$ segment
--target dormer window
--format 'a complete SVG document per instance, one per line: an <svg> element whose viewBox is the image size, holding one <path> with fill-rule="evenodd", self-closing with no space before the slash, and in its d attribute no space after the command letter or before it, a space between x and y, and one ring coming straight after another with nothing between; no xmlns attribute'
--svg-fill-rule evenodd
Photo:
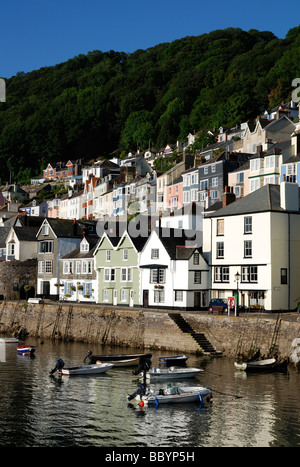
<svg viewBox="0 0 300 467"><path fill-rule="evenodd" d="M80 249L81 252L88 252L89 250L89 243L85 240L81 242Z"/></svg>

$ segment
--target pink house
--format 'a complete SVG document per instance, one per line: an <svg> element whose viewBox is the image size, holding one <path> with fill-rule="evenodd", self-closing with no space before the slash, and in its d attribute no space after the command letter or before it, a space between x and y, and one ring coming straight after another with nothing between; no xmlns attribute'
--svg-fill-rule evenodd
<svg viewBox="0 0 300 467"><path fill-rule="evenodd" d="M176 179L170 184L165 187L165 209L170 212L172 212L183 207L183 180L182 176L180 176Z"/></svg>

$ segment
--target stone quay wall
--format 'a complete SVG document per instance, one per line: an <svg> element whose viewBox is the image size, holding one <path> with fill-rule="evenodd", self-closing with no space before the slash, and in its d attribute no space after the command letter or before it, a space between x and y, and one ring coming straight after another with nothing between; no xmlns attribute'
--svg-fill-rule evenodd
<svg viewBox="0 0 300 467"><path fill-rule="evenodd" d="M96 305L70 304L54 302L42 304L33 304L15 301L8 302L4 301L0 306L0 335L13 336L22 331L29 337L36 337L44 339L64 340L125 347L133 347L141 349L166 350L181 353L195 354L201 350L191 334L183 333L166 312L161 311L129 308L101 307ZM222 352L224 356L235 357L238 348L240 353L245 354L259 349L262 355L266 355L271 345L276 324L276 317L242 317L214 316L202 313L196 313L182 312L181 314L194 330L198 333L203 333L217 351ZM295 321L282 320L277 340L280 357L285 358L290 355L292 350L291 345L293 340L300 337L300 322Z"/></svg>

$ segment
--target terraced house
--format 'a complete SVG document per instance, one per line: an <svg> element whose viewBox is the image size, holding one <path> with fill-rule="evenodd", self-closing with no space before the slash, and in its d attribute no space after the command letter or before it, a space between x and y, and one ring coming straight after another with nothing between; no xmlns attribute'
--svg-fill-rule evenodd
<svg viewBox="0 0 300 467"><path fill-rule="evenodd" d="M97 273L98 291L98 303L105 304L131 306L136 306L141 304L140 288L139 254L147 238L139 236L131 237L126 229L122 236L115 236L104 233L97 246L95 253L95 265Z"/></svg>

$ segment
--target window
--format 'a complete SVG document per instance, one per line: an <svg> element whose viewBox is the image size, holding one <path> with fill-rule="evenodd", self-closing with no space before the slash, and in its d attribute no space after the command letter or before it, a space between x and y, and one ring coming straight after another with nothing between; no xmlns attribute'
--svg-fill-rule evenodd
<svg viewBox="0 0 300 467"><path fill-rule="evenodd" d="M82 242L80 246L80 250L83 252L89 251L89 244L85 241L86 242Z"/></svg>
<svg viewBox="0 0 300 467"><path fill-rule="evenodd" d="M218 186L218 177L214 177L213 179L212 177L212 187L214 187Z"/></svg>
<svg viewBox="0 0 300 467"><path fill-rule="evenodd" d="M121 292L121 301L123 302L127 302L127 291L128 293L127 289L122 289Z"/></svg>
<svg viewBox="0 0 300 467"><path fill-rule="evenodd" d="M175 290L175 301L183 302L181 301L183 301L183 291L179 291Z"/></svg>
<svg viewBox="0 0 300 467"><path fill-rule="evenodd" d="M15 244L13 243L9 243L8 246L8 256L14 256L15 252Z"/></svg>
<svg viewBox="0 0 300 467"><path fill-rule="evenodd" d="M104 281L109 281L110 279L110 269L106 268L104 270Z"/></svg>
<svg viewBox="0 0 300 467"><path fill-rule="evenodd" d="M224 219L218 219L217 222L217 234L218 236L223 235L224 235Z"/></svg>
<svg viewBox="0 0 300 467"><path fill-rule="evenodd" d="M109 300L109 290L103 290L103 302L108 302Z"/></svg>
<svg viewBox="0 0 300 467"><path fill-rule="evenodd" d="M229 282L229 267L225 266L227 267L215 267L214 272L214 282Z"/></svg>
<svg viewBox="0 0 300 467"><path fill-rule="evenodd" d="M49 225L43 225L42 228L42 235L49 235Z"/></svg>
<svg viewBox="0 0 300 467"><path fill-rule="evenodd" d="M244 181L244 173L242 172L238 173L237 172L237 177L236 182L239 183L243 183Z"/></svg>
<svg viewBox="0 0 300 467"><path fill-rule="evenodd" d="M151 259L159 259L159 249L151 249Z"/></svg>
<svg viewBox="0 0 300 467"><path fill-rule="evenodd" d="M200 284L201 282L201 271L194 271L194 283L196 284Z"/></svg>
<svg viewBox="0 0 300 467"><path fill-rule="evenodd" d="M87 274L87 261L83 261L82 264L82 274Z"/></svg>
<svg viewBox="0 0 300 467"><path fill-rule="evenodd" d="M123 259L124 261L128 260L128 249L127 248L123 250Z"/></svg>
<svg viewBox="0 0 300 467"><path fill-rule="evenodd" d="M132 281L132 268L121 268L121 281L124 282L128 282Z"/></svg>
<svg viewBox="0 0 300 467"><path fill-rule="evenodd" d="M252 257L252 240L247 240L249 241L244 241L244 257Z"/></svg>
<svg viewBox="0 0 300 467"><path fill-rule="evenodd" d="M115 281L115 269L113 268L105 268L104 271L104 281L107 282L111 281Z"/></svg>
<svg viewBox="0 0 300 467"><path fill-rule="evenodd" d="M111 251L110 250L106 250L106 261L110 261L111 259Z"/></svg>
<svg viewBox="0 0 300 467"><path fill-rule="evenodd" d="M201 191L206 190L207 190L208 186L208 181L207 179L205 180L201 180L200 183L200 189Z"/></svg>
<svg viewBox="0 0 300 467"><path fill-rule="evenodd" d="M198 252L195 252L193 256L193 264L195 265L199 265L200 256Z"/></svg>
<svg viewBox="0 0 300 467"><path fill-rule="evenodd" d="M159 268L161 269L151 269L150 272L150 283L165 283L165 269Z"/></svg>
<svg viewBox="0 0 300 467"><path fill-rule="evenodd" d="M38 273L40 274L44 274L45 270L44 267L45 269L45 265L44 261L38 261Z"/></svg>
<svg viewBox="0 0 300 467"><path fill-rule="evenodd" d="M53 241L47 240L45 241L43 241L39 242L39 253L53 253Z"/></svg>
<svg viewBox="0 0 300 467"><path fill-rule="evenodd" d="M48 274L52 273L52 261L50 260L46 260L45 263L45 273Z"/></svg>
<svg viewBox="0 0 300 467"><path fill-rule="evenodd" d="M81 270L81 263L80 261L76 261L76 274L80 274Z"/></svg>
<svg viewBox="0 0 300 467"><path fill-rule="evenodd" d="M252 232L252 218L250 215L249 217L245 217L244 220L244 233L247 234L251 234Z"/></svg>
<svg viewBox="0 0 300 467"><path fill-rule="evenodd" d="M217 258L224 258L224 242L217 242Z"/></svg>
<svg viewBox="0 0 300 467"><path fill-rule="evenodd" d="M281 268L281 284L286 284L288 283L287 278L287 268Z"/></svg>
<svg viewBox="0 0 300 467"><path fill-rule="evenodd" d="M258 270L257 266L249 266L245 267L242 267L242 282L258 282Z"/></svg>
<svg viewBox="0 0 300 467"><path fill-rule="evenodd" d="M165 299L165 297L164 290L154 290L154 303L164 303Z"/></svg>

